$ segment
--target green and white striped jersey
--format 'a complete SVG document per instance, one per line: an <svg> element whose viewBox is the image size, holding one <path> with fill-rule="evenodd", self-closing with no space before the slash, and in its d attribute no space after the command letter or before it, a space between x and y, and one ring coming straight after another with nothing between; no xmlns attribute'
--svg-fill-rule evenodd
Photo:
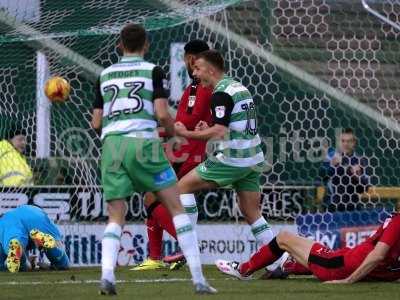
<svg viewBox="0 0 400 300"><path fill-rule="evenodd" d="M104 70L100 75L99 86L100 96L102 100L101 105L95 103L95 108L100 108L99 105L103 109L102 128L101 139L108 135L122 135L130 137L147 138L158 138L157 127L157 122L155 118L154 111L153 100L157 98L167 98L165 75L160 67L148 62L144 61L142 57L136 56L124 56L119 63L114 64Z"/></svg>
<svg viewBox="0 0 400 300"><path fill-rule="evenodd" d="M211 101L214 124L220 124L228 127L229 131L226 137L222 140L216 141L215 151L214 154L219 161L227 165L239 167L249 167L257 165L264 161L264 155L261 146L261 140L257 132L257 124L255 104L250 93L247 88L240 83L228 77L224 77L215 87Z"/></svg>

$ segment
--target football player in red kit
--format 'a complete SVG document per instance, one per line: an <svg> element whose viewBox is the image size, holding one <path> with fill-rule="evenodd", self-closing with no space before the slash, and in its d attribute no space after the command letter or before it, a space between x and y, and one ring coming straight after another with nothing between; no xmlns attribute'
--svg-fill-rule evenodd
<svg viewBox="0 0 400 300"><path fill-rule="evenodd" d="M287 232L281 232L268 244L259 249L248 261L241 264L231 261L217 260L216 263L219 270L227 274L235 276L241 279L248 279L251 274L260 269L272 263L280 257L286 251L299 263L310 270L315 277L324 282L331 283L349 284L362 280L392 281L400 279L400 214L394 214L392 217L387 219L372 236L354 248L341 248L337 250L332 250L318 243L306 238Z"/></svg>
<svg viewBox="0 0 400 300"><path fill-rule="evenodd" d="M201 40L192 40L185 45L184 50L184 59L187 70L192 80L191 84L184 91L177 109L176 122L182 122L190 130L196 130L196 125L201 126L204 124L211 125L211 116L210 103L212 90L199 84L192 75L194 63L198 54L209 49L208 44ZM148 218L146 223L149 241L149 256L144 262L134 267L132 270L150 270L164 268L165 266L162 260L162 242L163 230L167 231L170 235L176 238L176 234L172 219L166 208L158 201L155 198L153 194L147 193L145 197L145 204ZM179 179L194 168L205 159L206 141L189 139L181 140L174 145L178 145L178 149L170 149L171 143L167 143L166 152ZM188 194L186 195L181 195L181 202L189 216L192 220L193 225L197 222L197 208L194 196ZM177 261L184 258L182 254L177 254L171 261ZM172 268L181 266L179 264L171 264Z"/></svg>

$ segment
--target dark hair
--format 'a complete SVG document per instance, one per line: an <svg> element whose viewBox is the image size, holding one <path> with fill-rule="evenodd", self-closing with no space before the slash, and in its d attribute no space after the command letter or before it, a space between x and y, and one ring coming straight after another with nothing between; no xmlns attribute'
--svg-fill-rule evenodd
<svg viewBox="0 0 400 300"><path fill-rule="evenodd" d="M224 71L224 60L222 56L218 51L214 50L208 50L199 54L197 58L201 58L220 70L220 71Z"/></svg>
<svg viewBox="0 0 400 300"><path fill-rule="evenodd" d="M120 34L120 40L122 44L125 49L131 52L134 52L142 50L146 42L147 37L145 29L140 25L131 23L123 27Z"/></svg>
<svg viewBox="0 0 400 300"><path fill-rule="evenodd" d="M192 40L187 43L186 44L184 47L185 54L192 54L196 55L202 52L206 51L210 49L208 45L205 41L195 39L197 40Z"/></svg>
<svg viewBox="0 0 400 300"><path fill-rule="evenodd" d="M342 134L353 134L354 136L354 132L352 128L345 128L342 130Z"/></svg>
<svg viewBox="0 0 400 300"><path fill-rule="evenodd" d="M6 137L4 137L8 140L12 140L11 139L18 135L22 135L26 136L26 130L23 128L15 125L11 127L6 134Z"/></svg>

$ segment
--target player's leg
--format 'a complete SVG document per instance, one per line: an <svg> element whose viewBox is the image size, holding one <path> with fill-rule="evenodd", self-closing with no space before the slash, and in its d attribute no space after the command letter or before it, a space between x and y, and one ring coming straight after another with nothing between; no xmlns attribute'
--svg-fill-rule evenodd
<svg viewBox="0 0 400 300"><path fill-rule="evenodd" d="M198 171L202 164L197 167L197 168L192 170L179 180L178 185L179 192L185 194L192 193L203 190L210 189L214 189L219 187L218 183L212 180L207 180L202 177L204 176L199 175L199 171Z"/></svg>
<svg viewBox="0 0 400 300"><path fill-rule="evenodd" d="M265 245L269 243L272 239L274 235L269 224L262 214L260 207L260 203L261 195L259 191L259 179L257 173L250 172L249 176L245 177L235 184L237 192L238 198L238 203L239 207L251 229L252 232L256 240L259 245Z"/></svg>
<svg viewBox="0 0 400 300"><path fill-rule="evenodd" d="M68 257L65 251L62 241L56 241L55 247L49 248L45 248L43 249L46 256L50 262L51 263L51 267L57 270L65 270L69 269L70 265L70 262Z"/></svg>
<svg viewBox="0 0 400 300"><path fill-rule="evenodd" d="M0 271L5 271L7 270L6 261L7 256L5 252L4 252L2 247L1 246L0 244Z"/></svg>
<svg viewBox="0 0 400 300"><path fill-rule="evenodd" d="M176 239L176 233L173 224L171 216L164 206L157 206L154 210L155 218L160 226L164 227L167 232ZM180 195L180 200L194 227L197 223L198 215L198 211L195 197L192 193L190 194L184 194ZM164 256L164 262L169 263L170 270L177 270L186 264L186 260L182 252L177 252L170 255ZM175 171L177 175L178 179L181 179L198 165L198 163L194 162L189 159L183 163L173 163L172 166ZM173 232L171 232L165 227L170 227L172 224Z"/></svg>
<svg viewBox="0 0 400 300"><path fill-rule="evenodd" d="M178 185L181 203L187 211L193 222L193 224L197 223L197 208L195 199L192 193L199 190L216 188L218 186L215 182L204 180L198 176L199 175L193 170L180 179ZM144 162L141 167L143 171L147 172L150 171L156 179L151 178L152 185L148 187L154 190L160 190L160 180L159 175L161 174L165 177L170 177L172 173L176 179L176 176L168 161L166 159L163 151L161 147L159 152L153 151L156 149L156 145L150 145L156 142L146 141L142 143L143 145L143 150ZM151 163L146 164L146 155L150 155L147 153L152 153L154 157L149 160ZM144 176L137 177L137 179L146 185Z"/></svg>
<svg viewBox="0 0 400 300"><path fill-rule="evenodd" d="M26 261L26 259L24 253L24 249L21 242L17 239L11 239L9 242L7 252L6 265L9 272L14 273L19 271L21 267Z"/></svg>
<svg viewBox="0 0 400 300"><path fill-rule="evenodd" d="M206 180L202 178L198 171L201 167L202 164L196 168L192 170L180 179L178 183L178 187L180 194L180 200L185 209L192 221L192 224L197 224L198 215L198 211L195 197L193 193L197 191L205 190L210 189L214 189L218 187L217 183L211 180Z"/></svg>
<svg viewBox="0 0 400 300"><path fill-rule="evenodd" d="M149 216L145 223L147 228L149 252L148 256L149 264L150 269L155 269L160 268L164 266L161 260L163 256L162 255L162 242L163 234L164 230L159 225L157 221L153 216ZM150 266L153 265L153 267Z"/></svg>
<svg viewBox="0 0 400 300"><path fill-rule="evenodd" d="M39 230L40 229L32 229L29 234L31 239L38 248L54 248L56 245L56 241L54 237L52 235Z"/></svg>
<svg viewBox="0 0 400 300"><path fill-rule="evenodd" d="M159 226L157 222L155 209L160 203L156 198L153 193L148 192L144 196L144 204L146 209L147 215L147 219L145 223L146 224L149 242L149 258L154 261L160 261L161 258L162 246L163 229Z"/></svg>
<svg viewBox="0 0 400 300"><path fill-rule="evenodd" d="M237 191L238 197L238 201L239 207L245 218L247 222L251 227L251 231L258 242L263 245L267 244L271 241L273 237L273 233L270 226L266 220L262 215L260 208L260 200L261 196L258 191Z"/></svg>
<svg viewBox="0 0 400 300"><path fill-rule="evenodd" d="M197 224L198 216L198 210L195 196L193 192L191 193L181 193L180 196L180 200L186 212L189 216L194 226ZM188 174L197 167L198 163L195 161L193 161L189 158L187 161L182 164L180 164L176 167L174 164L174 168L177 173L177 177L178 177L180 181L184 176Z"/></svg>
<svg viewBox="0 0 400 300"><path fill-rule="evenodd" d="M292 257L288 254L287 257L281 264L281 271L289 275L312 275L312 274L308 267L306 267L299 263Z"/></svg>
<svg viewBox="0 0 400 300"><path fill-rule="evenodd" d="M157 192L156 193L158 197L172 215L176 231L179 244L187 260L192 277L192 280L196 288L196 292L203 293L214 293L217 291L209 286L204 277L201 264L197 235L189 217L184 211L183 207L179 199L178 189L175 184Z"/></svg>
<svg viewBox="0 0 400 300"><path fill-rule="evenodd" d="M171 216L168 211L160 202L156 197L154 193L147 192L144 197L144 204L146 209L147 215L147 222L146 222L149 241L149 257L156 259L161 256L162 244L162 231L165 230L172 236L176 239L176 234L174 226L172 220ZM186 164L178 163L173 163L172 166L178 178L181 178L192 169L195 167L193 165L190 170ZM186 209L185 204L181 203L184 207L186 212L189 213ZM195 205L196 211L197 213L197 208Z"/></svg>
<svg viewBox="0 0 400 300"><path fill-rule="evenodd" d="M107 205L107 209L109 217L108 219L108 223L104 231L102 242L102 279L105 279L112 283L115 283L115 278L114 271L116 264L119 250L120 246L120 240L122 232L122 228L124 224L125 220L126 206L125 199L115 199L108 202Z"/></svg>
<svg viewBox="0 0 400 300"><path fill-rule="evenodd" d="M212 293L213 289L207 284L202 273L197 237L192 225L189 217L184 211L183 207L179 199L179 193L176 184L177 179L175 173L170 164L165 157L164 152L158 140L146 140L141 141L140 152L141 159L136 161L136 164L129 173L136 186L146 191L152 191L167 209L172 217L179 244L184 254L188 261L189 268L191 272L193 281L196 287L196 292L205 293Z"/></svg>
<svg viewBox="0 0 400 300"><path fill-rule="evenodd" d="M102 181L105 199L107 203L108 219L108 223L104 231L102 242L102 271L100 291L101 294L116 294L115 285L115 276L114 272L116 265L120 245L120 241L122 232L122 228L125 222L125 216L127 208L125 199L134 193L131 179L123 165L123 161L128 157L135 157L135 153L130 140L120 136L107 136L103 142L102 150L101 165ZM120 153L122 148L125 153ZM132 164L132 168L136 167Z"/></svg>
<svg viewBox="0 0 400 300"><path fill-rule="evenodd" d="M25 251L22 250L22 254L20 255L19 262L17 261L15 256L11 256L12 249L10 248L9 247L8 254L10 255L7 255L0 250L0 271L7 271L7 270L13 273L16 272L20 272L29 271L31 268L30 264L27 259L25 252ZM19 245L20 244L18 240L14 239L13 241L18 241ZM10 261L10 256L12 257L12 261ZM10 244L11 246L11 241Z"/></svg>
<svg viewBox="0 0 400 300"><path fill-rule="evenodd" d="M294 257L296 261L306 267L308 266L308 259L312 247L315 242L311 240L294 234L289 232L284 231L279 233L276 237L272 239L270 243L260 248L256 253L251 256L250 260L239 265L238 263L220 260L216 262L218 268L223 272L240 278L250 276L251 274L264 267L271 264L281 257L285 251Z"/></svg>
<svg viewBox="0 0 400 300"><path fill-rule="evenodd" d="M161 222L159 223L158 219L163 216L164 211L170 219L171 218L168 212L161 204L153 193L147 192L144 196L144 203L146 210L147 214L147 218L145 224L147 229L148 241L148 246L149 250L148 257L141 263L130 270L137 271L153 270L163 268L166 266L161 260L162 256L162 246L163 228L159 225L165 223ZM171 220L170 223L174 232L175 230ZM160 206L160 209L157 208Z"/></svg>
<svg viewBox="0 0 400 300"><path fill-rule="evenodd" d="M212 162L208 161L205 161L192 170L180 179L178 183L178 187L180 194L180 200L185 209L192 221L193 225L197 224L198 215L198 211L195 197L193 193L197 191L212 189L218 188L220 185L215 180L219 176L209 176L207 167Z"/></svg>
<svg viewBox="0 0 400 300"><path fill-rule="evenodd" d="M176 239L176 234L175 230L170 213L168 211L155 196L153 193L146 193L145 198L145 205L147 213L148 221L154 221L159 228L166 231L173 237Z"/></svg>
<svg viewBox="0 0 400 300"><path fill-rule="evenodd" d="M162 245L163 231L166 231L177 240L175 228L171 215L167 209L158 201L153 193L146 193L145 198L145 205L147 213L147 218L146 223L149 242L149 254L147 260L131 269L135 271L146 270L153 270L167 267L165 263L169 264L170 270L176 270L182 267L187 262L182 252L177 253L163 257L163 261L161 261L162 253Z"/></svg>
<svg viewBox="0 0 400 300"><path fill-rule="evenodd" d="M162 254L162 245L163 229L158 224L156 217L156 213L153 209L160 204L155 197L154 193L146 193L144 197L144 204L146 209L147 215L147 219L145 223L147 230L148 237L149 243L149 253L148 258L144 262L133 269L134 270L146 270L157 269L163 267L161 260Z"/></svg>
<svg viewBox="0 0 400 300"><path fill-rule="evenodd" d="M146 222L149 241L149 258L147 259L141 264L133 268L133 270L156 269L164 266L159 260L161 255L162 247L162 240L163 230L167 231L170 235L176 239L176 234L174 225L170 214L166 208L158 201L153 193L147 192L144 201L147 213L147 222ZM191 220L193 225L197 225L198 211L194 194L184 194L180 196L180 201ZM186 260L181 252L165 257L165 262L170 263L170 269L174 270L178 269L185 264ZM181 164L172 164L178 178L182 178L193 169L195 168L197 164L189 163L185 163Z"/></svg>
<svg viewBox="0 0 400 300"><path fill-rule="evenodd" d="M250 168L240 168L239 172L237 168L233 168L232 172L238 173L238 179L232 184L237 193L239 207L247 222L251 227L252 232L258 242L264 245L269 243L273 237L273 233L267 221L262 215L260 204L261 197L259 184L260 180L260 173Z"/></svg>
<svg viewBox="0 0 400 300"><path fill-rule="evenodd" d="M64 270L69 269L70 264L69 259L65 251L62 240L60 232L58 228L54 222L48 218L44 211L41 212L44 214L38 215L38 222L36 228L32 229L29 234L30 238L33 242L37 248L42 249L49 260L52 267L58 270Z"/></svg>
<svg viewBox="0 0 400 300"><path fill-rule="evenodd" d="M302 265L307 268L308 264L308 258L310 254L311 249L315 241L312 240L287 231L283 231L278 234L276 238L278 246L284 251L288 252L296 261Z"/></svg>

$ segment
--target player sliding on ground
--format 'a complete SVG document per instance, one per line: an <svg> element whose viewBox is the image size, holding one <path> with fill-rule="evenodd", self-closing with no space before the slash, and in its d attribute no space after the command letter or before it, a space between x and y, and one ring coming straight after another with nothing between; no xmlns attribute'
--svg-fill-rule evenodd
<svg viewBox="0 0 400 300"><path fill-rule="evenodd" d="M224 61L220 53L214 50L209 50L199 54L195 63L193 75L200 80L202 85L212 88L211 109L214 125L209 128L205 122L199 122L195 131L190 131L180 122L175 123L175 130L178 135L191 139L209 140L207 152L208 156L207 160L198 166L179 181L178 186L182 196L195 203L193 192L205 189L214 189L219 187L232 186L236 191L238 196L240 209L249 225L257 241L262 244L266 244L274 237L270 227L262 215L260 209L260 194L259 181L262 168L264 164L264 156L261 146L261 140L257 132L256 110L255 104L249 91L240 83L224 75ZM211 149L212 144L216 147Z"/></svg>
<svg viewBox="0 0 400 300"><path fill-rule="evenodd" d="M153 192L172 215L178 241L188 263L196 293L216 293L215 289L208 285L202 272L197 236L189 218L180 202L177 186L175 173L165 156L156 130L158 121L170 136L174 135L174 122L168 111L166 77L161 68L144 60L143 56L147 52L149 45L144 27L133 24L128 24L122 30L120 36L120 47L123 53L121 61L108 67L101 73L97 97L93 113L92 126L97 129L102 128L102 154L101 163L102 183L109 216L109 220L104 232L102 243L102 272L100 290L101 295L116 295L114 271L120 246L122 228L125 222L126 205L125 200L135 192Z"/></svg>
<svg viewBox="0 0 400 300"><path fill-rule="evenodd" d="M28 271L31 265L27 261L27 252L36 248L44 252L51 264L51 268L59 270L64 270L69 268L69 260L63 248L61 235L57 227L48 217L45 212L36 206L27 205L23 205L5 213L0 219L0 270L7 270L13 273L20 271Z"/></svg>
<svg viewBox="0 0 400 300"><path fill-rule="evenodd" d="M243 280L249 279L252 273L276 261L286 251L299 263L310 270L319 280L331 283L340 283L347 284L356 282L362 280L392 281L400 279L400 214L395 214L381 225L376 232L365 241L352 249L346 247L336 250L332 250L318 243L306 238L287 232L281 232L268 244L259 249L248 261L240 264L237 262L221 260L216 261L217 268L224 273L231 275Z"/></svg>
<svg viewBox="0 0 400 300"><path fill-rule="evenodd" d="M184 59L187 71L192 80L191 84L186 88L179 103L175 121L180 121L190 130L195 130L195 126L201 121L211 123L210 102L212 90L199 84L192 74L195 61L198 54L209 49L208 45L205 41L199 40L193 40L184 45ZM152 193L147 193L145 199L145 203L147 214L147 230L149 242L149 256L145 261L131 269L137 271L165 268L165 265L161 259L163 230L167 231L170 235L176 238L176 234L173 222L170 214L166 208L156 199ZM185 139L180 142L180 146L172 151L171 155L167 155L179 179L188 173L204 160L205 155L206 141L190 139ZM196 225L198 213L196 204L193 195L180 195L181 202L193 225ZM170 269L175 270L184 265L185 259L182 253L177 253L173 255L164 257L164 261L170 264Z"/></svg>

